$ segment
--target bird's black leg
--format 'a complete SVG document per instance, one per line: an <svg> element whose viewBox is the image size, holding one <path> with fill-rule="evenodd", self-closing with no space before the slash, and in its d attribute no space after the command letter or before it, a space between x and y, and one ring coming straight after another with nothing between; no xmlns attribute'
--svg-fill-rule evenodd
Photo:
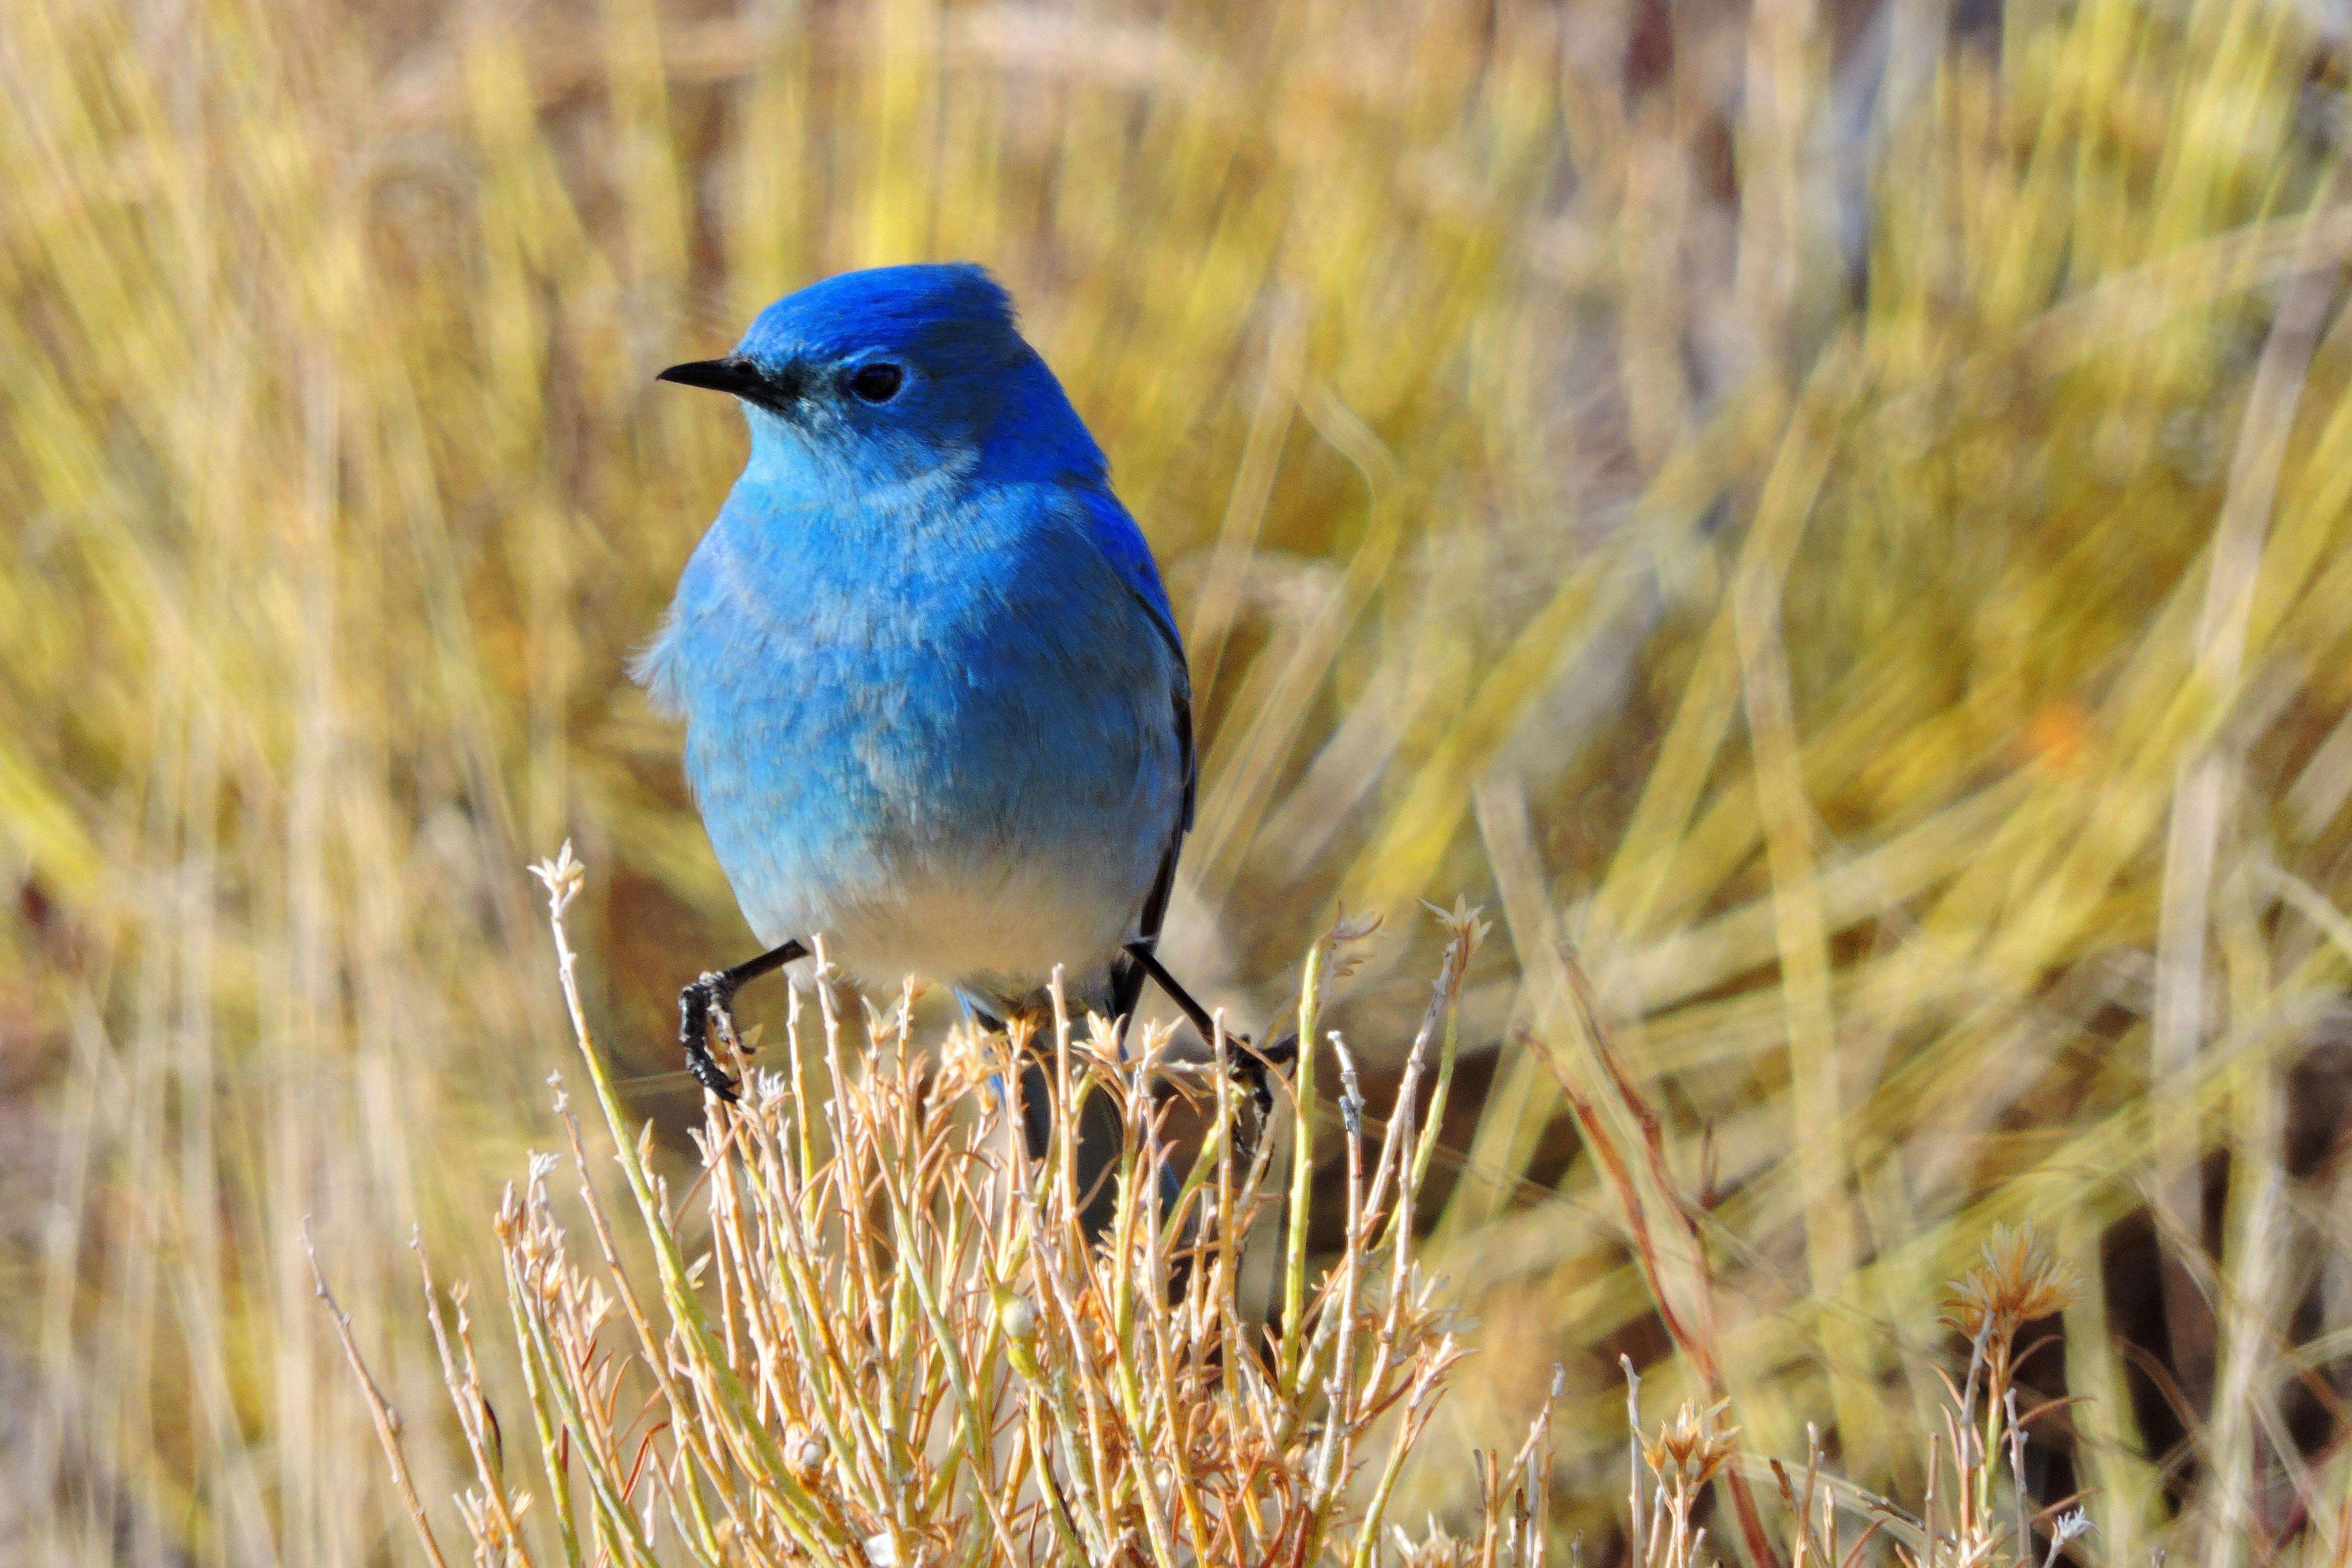
<svg viewBox="0 0 2352 1568"><path fill-rule="evenodd" d="M1240 1047L1236 1074L1250 1089L1260 1115L1269 1114L1273 1107L1272 1090L1266 1076L1267 1068L1281 1068L1296 1058L1298 1045L1294 1030L1278 1033L1263 1050L1255 1047L1248 1037L1228 1029L1224 1037ZM1159 961L1150 942L1139 939L1126 944L1126 952L1183 1013L1205 1043L1213 1046L1217 1027L1206 1010Z"/></svg>
<svg viewBox="0 0 2352 1568"><path fill-rule="evenodd" d="M716 1026L722 1038L732 1038L735 1033L731 1011L732 998L742 984L806 956L810 950L799 940L791 940L746 962L724 970L705 973L681 990L679 1038L688 1069L702 1086L727 1101L738 1100L737 1082L721 1066L709 1048L709 1033Z"/></svg>

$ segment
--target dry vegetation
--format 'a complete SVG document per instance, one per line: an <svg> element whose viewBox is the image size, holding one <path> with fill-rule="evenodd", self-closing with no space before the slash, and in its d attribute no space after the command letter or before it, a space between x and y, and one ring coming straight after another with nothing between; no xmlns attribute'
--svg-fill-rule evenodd
<svg viewBox="0 0 2352 1568"><path fill-rule="evenodd" d="M819 963L814 1022L793 1007L777 1068L731 1061L748 1092L734 1107L709 1096L695 1140L701 1167L681 1204L652 1160L652 1125L632 1123L585 1016L564 917L587 880L570 847L538 867L577 1050L631 1201L617 1222L558 1072L550 1080L598 1261L576 1264L549 1184L562 1162L536 1153L496 1214L506 1313L537 1469L512 1450L478 1347L467 1287L443 1288L420 1258L425 1310L473 1482L454 1502L478 1568L600 1564L1069 1565L1542 1568L1558 1371L1512 1460L1481 1453L1468 1525L1429 1518L1418 1538L1386 1516L1461 1352L1434 1284L1415 1260L1418 1205L1457 1060L1459 990L1486 926L1466 910L1443 918L1448 947L1384 1119L1369 1112L1355 1058L1336 1029L1323 1039L1338 1072L1343 1202L1332 1256L1312 1262L1318 1049L1255 1093L1221 1031L1205 1057L1174 1054L1162 1029L1123 1046L1099 1016L1080 1040L1057 1004L1049 1040L954 1031L933 1058L912 1039L911 991L849 1047L834 978ZM1766 1525L1726 1402L1682 1407L1651 1432L1632 1360L1623 1359L1630 1458L1623 1552L1642 1568L1707 1564L1708 1491L1722 1481L1750 1562L1849 1568L1874 1543L1901 1568L2033 1568L2090 1531L2074 1499L2037 1506L2024 1456L2034 1426L2063 1402L2021 1402L2019 1333L2068 1306L2075 1286L2029 1234L2000 1228L1951 1294L1949 1321L1970 1357L1924 1448L1927 1479L1916 1513L1828 1476L1813 1433L1800 1479L1770 1461L1780 1528ZM411 1467L405 1422L380 1386L312 1254L313 1279L364 1400L420 1551L437 1568L450 1562ZM1097 1095L1116 1105L1128 1137L1107 1222L1077 1181L1077 1106ZM1308 954L1297 1021L1301 1039L1318 1040L1326 984L1347 975L1361 925L1338 931ZM1046 1147L1033 1160L1008 1096L1033 1046L1050 1060ZM1685 1323L1667 1305L1654 1237L1633 1233L1668 1322L1698 1365L1710 1367L1711 1310ZM1653 1175L1671 1191L1654 1120L1597 1037ZM1597 1157L1622 1179L1632 1172L1595 1107L1570 1093ZM1197 1112L1191 1140L1171 1135L1180 1102ZM650 1258L633 1268L617 1238L626 1231Z"/></svg>
<svg viewBox="0 0 2352 1568"><path fill-rule="evenodd" d="M909 1010L868 1016L863 1055L851 1057L829 979L817 976L822 1024L788 1029L782 1067L756 1074L740 1110L713 1102L698 1137L707 1234L695 1237L626 1118L582 1012L562 916L584 879L567 853L541 867L580 1052L634 1203L627 1220L651 1242L657 1289L632 1284L576 1121L557 1098L603 1268L574 1265L549 1194L554 1159L538 1158L498 1214L507 1299L548 1505L534 1514L484 1383L463 1295L424 1282L444 1372L476 1474L461 1511L479 1564L530 1563L532 1540L562 1561L653 1564L667 1537L689 1562L734 1564L1319 1563L1369 1565L1383 1554L1383 1505L1459 1351L1413 1252L1413 1206L1433 1145L1415 1116L1425 1075L1441 1100L1455 1047L1452 1007L1478 928L1461 920L1383 1134L1370 1160L1351 1138L1339 1257L1308 1280L1309 1203L1292 1201L1270 1246L1251 1244L1279 1194L1271 1131L1312 1151L1316 1129L1297 1099L1263 1114L1228 1064L1196 1076L1209 1130L1187 1158L1165 1137L1163 1034L1122 1058L1101 1022L1082 1040L1059 1016L1049 1044L1054 1136L1032 1162L998 1093L1023 1043L957 1033L936 1065L909 1041ZM1501 1481L1488 1456L1479 1552L1488 1568L1540 1568L1548 1453L1540 1417ZM1108 1225L1089 1237L1071 1108L1094 1094L1112 1098L1131 1137ZM404 1499L415 1500L400 1426L346 1340ZM1282 1327L1260 1339L1263 1302L1244 1300L1253 1251L1268 1266ZM411 1502L418 1538L432 1563L446 1562L422 1502ZM1347 1118L1360 1129L1364 1105L1342 1050ZM1310 976L1300 1019L1312 1037L1319 989Z"/></svg>
<svg viewBox="0 0 2352 1568"><path fill-rule="evenodd" d="M574 834L603 874L574 913L593 1020L632 1116L657 1118L647 1179L692 1180L691 1107L662 1040L677 982L746 942L676 780L675 741L619 678L739 452L729 421L647 381L796 282L851 264L968 255L1011 282L1164 560L1196 668L1206 769L1171 959L1252 1027L1297 995L1296 964L1340 909L1388 918L1327 1007L1388 1104L1443 941L1412 908L1465 894L1499 917L1460 994L1462 1049L1415 1250L1465 1325L1462 1359L1387 1511L1476 1534L1475 1448L1517 1453L1557 1362L1549 1518L1593 1563L1664 1551L1795 1552L1774 1458L1807 1519L1840 1487L1947 1510L1933 1539L1881 1528L1861 1553L2049 1552L2062 1503L2095 1526L2062 1551L2116 1562L2340 1562L2352 1548L2352 1194L2342 1144L2352 950L2352 336L2346 315L2345 58L2321 9L2269 0L1698 4L743 5L16 0L0 37L0 863L16 910L0 927L0 1534L42 1562L336 1565L409 1551L397 1493L363 1484L365 1413L313 1290L303 1219L436 1510L473 1474L415 1300L412 1231L446 1278L502 1277L479 1220L526 1149L563 1143L542 1079L572 1046L520 866ZM2081 1289L2020 1333L1993 1393L1942 1314L1997 1226L2024 1222ZM1628 1532L1623 1356L1650 1431L1687 1401L1693 1424L1643 1467ZM1314 1184L1314 1279L1339 1250L1347 1171L1335 1156ZM660 1226L613 1239L632 1279L657 1280ZM1701 1489L1685 1468L1730 1424L1742 1457ZM515 1222L589 1234L567 1190Z"/></svg>

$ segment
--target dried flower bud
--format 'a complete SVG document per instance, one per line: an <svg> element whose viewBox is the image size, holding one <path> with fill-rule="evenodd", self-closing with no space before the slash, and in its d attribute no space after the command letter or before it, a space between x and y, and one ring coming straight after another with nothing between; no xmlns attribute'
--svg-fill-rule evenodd
<svg viewBox="0 0 2352 1568"><path fill-rule="evenodd" d="M530 868L548 890L552 913L560 919L584 884L584 868L574 856L571 842L567 837L557 857L539 862Z"/></svg>
<svg viewBox="0 0 2352 1568"><path fill-rule="evenodd" d="M1978 1259L1954 1286L1946 1320L1964 1337L2004 1347L2024 1323L2062 1311L2074 1298L2075 1285L2071 1276L2047 1251L2032 1230L1998 1226Z"/></svg>
<svg viewBox="0 0 2352 1568"><path fill-rule="evenodd" d="M977 1084L991 1075L996 1066L990 1058L978 1026L967 1023L953 1028L940 1046L938 1053L941 1081L951 1089L968 1084Z"/></svg>
<svg viewBox="0 0 2352 1568"><path fill-rule="evenodd" d="M1401 1527L1391 1526L1400 1568L1469 1568L1478 1557L1471 1543L1458 1539L1444 1530L1432 1516L1428 1521L1426 1535L1417 1542L1409 1538Z"/></svg>
<svg viewBox="0 0 2352 1568"><path fill-rule="evenodd" d="M1725 1422L1727 1401L1702 1410L1686 1401L1654 1438L1645 1436L1640 1440L1643 1461L1662 1483L1676 1483L1694 1493L1719 1473L1733 1456L1738 1428Z"/></svg>
<svg viewBox="0 0 2352 1568"><path fill-rule="evenodd" d="M814 1434L795 1426L787 1429L782 1447L788 1464L795 1479L805 1484L813 1480L821 1470L826 1453L824 1444Z"/></svg>
<svg viewBox="0 0 2352 1568"><path fill-rule="evenodd" d="M1024 1342L1034 1340L1036 1331L1036 1314L1033 1306L1023 1297L1013 1291L1000 1289L995 1294L994 1306L999 1328L1012 1340Z"/></svg>
<svg viewBox="0 0 2352 1568"><path fill-rule="evenodd" d="M1022 1295L1001 1286L992 1292L992 1304L998 1329L1006 1336L1008 1358L1017 1373L1034 1382L1042 1375L1034 1352L1037 1325L1036 1310Z"/></svg>

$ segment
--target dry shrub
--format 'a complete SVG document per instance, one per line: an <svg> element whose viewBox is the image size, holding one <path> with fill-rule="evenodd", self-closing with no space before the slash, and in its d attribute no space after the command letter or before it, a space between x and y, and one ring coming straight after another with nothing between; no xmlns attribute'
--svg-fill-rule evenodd
<svg viewBox="0 0 2352 1568"><path fill-rule="evenodd" d="M1899 1568L2045 1568L2092 1531L2087 1515L2072 1498L2036 1506L2025 1454L2031 1430L2055 1405L2025 1405L2012 1376L2016 1337L2028 1323L2064 1310L2074 1297L2075 1284L2032 1232L2004 1229L1954 1286L1952 1324L1969 1334L1972 1352L1959 1383L1945 1379L1941 1431L1927 1436L1926 1490L1916 1513L1835 1479L1825 1470L1820 1434L1810 1432L1806 1468L1795 1477L1776 1459L1753 1465L1740 1454L1727 1404L1684 1405L1654 1433L1644 1430L1640 1412L1640 1376L1623 1363L1631 1428L1627 1558L1641 1568L1690 1568L1712 1561L1700 1512L1710 1481L1750 1468L1769 1473L1784 1511L1785 1560L1794 1568L1849 1568L1858 1562L1890 1562Z"/></svg>
<svg viewBox="0 0 2352 1568"><path fill-rule="evenodd" d="M559 1160L540 1154L498 1213L507 1310L539 1472L528 1488L509 1451L518 1426L493 1415L464 1291L426 1289L445 1373L475 1474L458 1507L478 1563L529 1563L552 1546L563 1563L1370 1563L1381 1554L1384 1505L1459 1352L1413 1248L1415 1208L1453 1047L1452 1011L1479 925L1456 914L1445 964L1384 1129L1370 1135L1351 1059L1336 1034L1347 1173L1341 1247L1309 1270L1310 1184L1276 1183L1276 1131L1312 1150L1314 1052L1276 1090L1272 1114L1230 1069L1171 1062L1166 1033L1152 1031L1125 1060L1099 1019L1084 1040L1058 1017L1050 1042L1054 1131L1043 1158L1030 1159L1004 1090L1025 1039L959 1033L937 1058L913 1048L908 1008L867 1016L867 1050L853 1054L824 975L817 1019L791 1018L781 1070L751 1071L740 1107L711 1100L697 1138L704 1171L681 1201L627 1118L583 1014L562 916L583 880L567 851L541 868L581 1054L628 1187L624 1206L599 1193L582 1128L558 1091L596 1257L581 1262L550 1192ZM1546 1422L1540 1417L1507 1472L1486 1463L1481 1530L1465 1562L1532 1566L1542 1561ZM1132 1131L1109 1223L1092 1237L1076 1170L1076 1103L1110 1096ZM426 1556L446 1561L409 1476L399 1425L344 1332ZM1189 1153L1170 1138L1164 1081L1186 1078L1207 1130ZM1346 931L1310 960L1299 1028L1314 1039L1319 983ZM1278 1321L1266 1328L1244 1277L1265 1257ZM1442 1533L1417 1544L1391 1531L1387 1547L1416 1562L1463 1544Z"/></svg>
<svg viewBox="0 0 2352 1568"><path fill-rule="evenodd" d="M1416 1209L1451 1079L1461 978L1486 929L1466 909L1445 915L1446 957L1384 1123L1368 1114L1351 1053L1333 1031L1345 1201L1334 1255L1310 1260L1318 1052L1253 1093L1247 1042L1218 1041L1213 1059L1183 1059L1152 1029L1125 1056L1100 1018L1081 1037L1057 1010L1049 1040L957 1031L935 1056L916 1047L908 1006L866 1012L863 1049L852 1050L829 971L818 970L814 1018L794 999L777 1069L735 1061L748 1089L739 1106L707 1098L692 1188L676 1194L589 1033L563 918L584 878L568 846L541 876L576 1041L628 1198L611 1202L558 1074L556 1100L595 1256L580 1262L551 1184L562 1161L537 1153L496 1215L506 1321L529 1418L530 1464L511 1461L464 1289L423 1279L430 1326L473 1480L456 1504L477 1563L767 1563L1398 1564L1400 1568L1538 1568L1547 1551L1550 1399L1511 1460L1478 1455L1473 1510L1412 1534L1388 1521L1395 1487L1461 1352L1415 1248ZM1654 1426L1643 1420L1640 1374L1623 1360L1630 1453L1622 1560L1643 1568L1708 1564L1710 1494L1727 1488L1751 1563L1800 1568L2047 1568L2090 1528L2074 1498L2035 1503L2025 1460L2030 1430L2065 1402L2026 1403L2015 1378L2021 1331L2068 1308L2077 1284L2032 1232L2002 1227L1949 1291L1947 1323L1971 1349L1925 1447L1925 1491L1916 1512L1831 1475L1814 1430L1801 1473L1743 1453L1728 1401L1687 1402ZM1714 1331L1696 1207L1673 1182L1654 1112L1622 1074L1606 1029L1588 1013L1590 1051L1616 1098L1607 1106L1569 1090L1597 1154L1619 1179L1628 1223L1675 1333L1706 1364ZM320 1278L425 1557L449 1562L410 1470L404 1426ZM1108 1224L1077 1178L1076 1108L1092 1095L1117 1104L1129 1133ZM1021 1052L1050 1058L1051 1136L1036 1159L1017 1134ZM1365 930L1341 926L1308 956L1297 1026L1314 1040L1324 992ZM1696 1275L1669 1283L1667 1227L1685 1231ZM1766 1482L1780 1506L1769 1529L1756 1494ZM1179 1099L1201 1130L1171 1133Z"/></svg>

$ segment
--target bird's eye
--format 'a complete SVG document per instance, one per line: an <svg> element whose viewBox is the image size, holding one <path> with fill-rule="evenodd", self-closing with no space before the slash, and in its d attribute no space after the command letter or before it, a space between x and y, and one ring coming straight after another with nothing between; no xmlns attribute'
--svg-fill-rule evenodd
<svg viewBox="0 0 2352 1568"><path fill-rule="evenodd" d="M848 391L860 401L871 405L879 405L888 402L901 390L906 374L899 365L884 361L861 366L849 374L845 384Z"/></svg>

